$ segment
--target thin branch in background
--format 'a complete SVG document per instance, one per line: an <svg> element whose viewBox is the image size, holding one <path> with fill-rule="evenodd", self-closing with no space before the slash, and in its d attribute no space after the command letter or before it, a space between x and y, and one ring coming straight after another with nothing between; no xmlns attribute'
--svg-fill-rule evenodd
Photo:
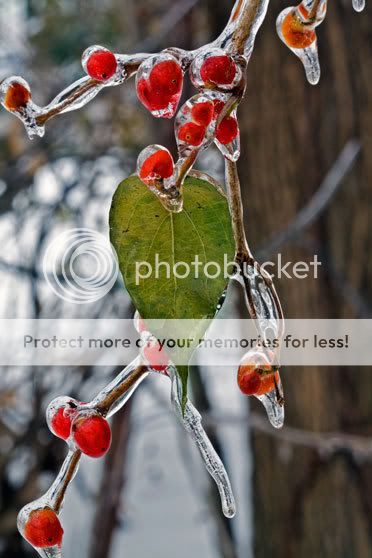
<svg viewBox="0 0 372 558"><path fill-rule="evenodd" d="M306 206L299 211L295 217L282 232L277 233L262 247L258 251L258 258L262 260L266 259L279 250L281 246L293 240L297 240L298 236L304 233L320 216L328 206L331 200L341 186L346 175L352 169L357 158L361 150L360 142L356 139L351 139L346 144L322 182L319 188Z"/></svg>
<svg viewBox="0 0 372 558"><path fill-rule="evenodd" d="M151 51L160 47L163 40L183 19L199 2L201 0L182 0L172 5L171 5L164 18L161 20L157 36L151 36L138 43L135 47L134 50L138 52L143 51Z"/></svg>
<svg viewBox="0 0 372 558"><path fill-rule="evenodd" d="M341 432L314 432L302 429L285 426L281 429L273 429L264 417L257 413L251 412L248 417L236 414L218 414L210 412L204 415L204 420L206 425L230 425L241 424L245 421L252 430L265 434L279 441L295 446L300 446L313 449L317 451L321 457L327 458L336 453L341 452L346 452L352 455L356 462L372 461L372 438L348 434Z"/></svg>

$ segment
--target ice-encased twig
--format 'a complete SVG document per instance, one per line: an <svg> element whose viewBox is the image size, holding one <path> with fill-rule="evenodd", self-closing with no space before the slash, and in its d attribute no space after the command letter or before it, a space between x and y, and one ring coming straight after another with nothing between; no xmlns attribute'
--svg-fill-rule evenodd
<svg viewBox="0 0 372 558"><path fill-rule="evenodd" d="M175 411L185 429L196 444L203 458L207 470L214 480L218 488L221 500L222 510L225 516L229 518L235 517L236 509L235 500L233 494L230 481L224 466L212 445L201 423L201 416L197 410L188 399L186 403L184 413L182 413L181 397L181 385L180 380L175 368L171 366L167 369L172 383L171 394L172 403Z"/></svg>
<svg viewBox="0 0 372 558"><path fill-rule="evenodd" d="M97 395L88 405L96 410L108 418L120 410L126 403L143 380L148 376L149 372L148 367L143 366L141 357L139 354L134 360L117 375L113 381L100 391Z"/></svg>

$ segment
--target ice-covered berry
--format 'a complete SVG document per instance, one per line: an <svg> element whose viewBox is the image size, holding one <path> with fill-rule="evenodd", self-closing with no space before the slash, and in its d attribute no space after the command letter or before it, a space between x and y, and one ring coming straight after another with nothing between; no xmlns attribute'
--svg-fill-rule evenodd
<svg viewBox="0 0 372 558"><path fill-rule="evenodd" d="M66 440L70 437L72 421L79 405L78 401L70 397L63 396L55 399L49 404L46 413L47 422L50 430L55 435L65 440Z"/></svg>
<svg viewBox="0 0 372 558"><path fill-rule="evenodd" d="M303 49L311 45L316 39L316 34L314 30L303 24L303 23L298 16L295 11L290 11L285 17L282 23L282 28L281 30L283 38L288 47L299 49Z"/></svg>
<svg viewBox="0 0 372 558"><path fill-rule="evenodd" d="M225 102L221 100L217 99L214 99L213 101L214 111L214 115L213 113L214 118L217 118L222 111L225 105Z"/></svg>
<svg viewBox="0 0 372 558"><path fill-rule="evenodd" d="M261 384L261 379L260 375L256 369L256 365L241 365L238 370L238 385L241 391L246 395L252 395L256 394Z"/></svg>
<svg viewBox="0 0 372 558"><path fill-rule="evenodd" d="M168 178L173 175L174 167L173 158L168 150L160 146L151 146L142 151L138 159L138 172L139 176L144 183L151 185L160 180Z"/></svg>
<svg viewBox="0 0 372 558"><path fill-rule="evenodd" d="M109 450L111 443L111 429L107 420L97 413L85 411L77 415L72 424L72 433L74 441L77 447L86 455L93 458L99 458L105 455Z"/></svg>
<svg viewBox="0 0 372 558"><path fill-rule="evenodd" d="M64 532L59 519L55 512L50 508L45 508L31 511L28 519L23 528L23 536L30 544L37 548L46 548L56 546L56 545L61 546L63 534Z"/></svg>
<svg viewBox="0 0 372 558"><path fill-rule="evenodd" d="M224 118L217 128L216 133L216 138L222 145L226 145L232 142L237 136L239 132L238 124L236 118L232 117L233 116L229 116Z"/></svg>
<svg viewBox="0 0 372 558"><path fill-rule="evenodd" d="M213 118L214 114L214 106L212 101L206 101L197 103L192 107L191 111L191 115L194 122L205 127L209 125Z"/></svg>
<svg viewBox="0 0 372 558"><path fill-rule="evenodd" d="M149 363L152 368L157 371L164 372L169 364L169 358L166 352L161 347L158 341L154 342L150 342L146 344L143 350L144 356Z"/></svg>
<svg viewBox="0 0 372 558"><path fill-rule="evenodd" d="M98 81L105 82L114 76L117 70L117 61L115 55L110 51L102 47L90 47L83 55L83 66L90 77Z"/></svg>
<svg viewBox="0 0 372 558"><path fill-rule="evenodd" d="M218 85L229 85L234 82L237 71L235 63L229 55L222 55L220 56L211 56L205 59L200 69L200 73L201 77L205 83L212 83Z"/></svg>
<svg viewBox="0 0 372 558"><path fill-rule="evenodd" d="M276 385L280 383L279 373L269 360L269 356L273 359L274 355L267 355L259 350L257 351L250 351L242 360L238 370L237 380L240 390L246 395L250 395L261 396L274 390Z"/></svg>
<svg viewBox="0 0 372 558"><path fill-rule="evenodd" d="M25 108L31 99L31 93L27 83L22 78L17 78L2 84L1 91L2 102L7 110L14 112L17 112Z"/></svg>
<svg viewBox="0 0 372 558"><path fill-rule="evenodd" d="M168 96L172 96L178 93L182 90L183 82L183 73L180 65L174 60L164 60L155 64L150 73L149 78L149 83L152 91Z"/></svg>
<svg viewBox="0 0 372 558"><path fill-rule="evenodd" d="M206 130L205 126L202 126L193 122L188 122L179 128L178 133L178 139L188 145L193 146L197 146L201 145L205 136Z"/></svg>
<svg viewBox="0 0 372 558"><path fill-rule="evenodd" d="M183 82L183 72L181 67L177 60L172 56L167 54L161 54L150 57L141 64L136 75L136 87L137 95L141 103L156 117L170 118L174 116L182 92Z"/></svg>

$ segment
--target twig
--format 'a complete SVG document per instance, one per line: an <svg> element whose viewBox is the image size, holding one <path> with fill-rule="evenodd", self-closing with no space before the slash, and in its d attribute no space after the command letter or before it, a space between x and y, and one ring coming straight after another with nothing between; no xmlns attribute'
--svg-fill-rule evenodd
<svg viewBox="0 0 372 558"><path fill-rule="evenodd" d="M295 239L314 223L324 211L342 183L344 178L352 168L361 150L361 146L358 140L352 138L346 144L322 182L319 188L306 206L298 212L296 216L281 233L277 233L274 237L257 252L260 259L264 259L276 252L282 245Z"/></svg>

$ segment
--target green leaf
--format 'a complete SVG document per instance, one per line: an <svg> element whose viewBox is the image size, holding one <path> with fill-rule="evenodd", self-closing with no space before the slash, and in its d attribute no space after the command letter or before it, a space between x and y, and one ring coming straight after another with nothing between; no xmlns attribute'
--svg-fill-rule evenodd
<svg viewBox="0 0 372 558"><path fill-rule="evenodd" d="M224 275L224 257L229 262L234 260L235 249L228 205L225 195L208 181L192 176L187 178L184 185L184 205L181 213L172 213L166 210L156 196L134 175L121 182L114 195L110 213L110 237L118 257L119 264L125 285L140 315L145 319L194 320L190 322L180 322L180 330L184 334L195 333L195 339L200 339L205 332L206 326L202 320L213 318L220 297L229 280ZM196 256L201 263L199 267L199 277L196 276L194 263ZM187 374L182 366L182 383L187 384ZM156 258L169 266L160 265L156 276ZM144 278L150 268L139 262L147 262L152 270L151 276ZM216 274L217 264L222 272L215 278L206 276ZM176 277L186 273L187 265L191 271L186 277ZM192 344L188 349L190 357L196 345ZM159 338L160 332L150 329ZM213 262L207 270L204 265ZM185 324L190 331L184 332Z"/></svg>

